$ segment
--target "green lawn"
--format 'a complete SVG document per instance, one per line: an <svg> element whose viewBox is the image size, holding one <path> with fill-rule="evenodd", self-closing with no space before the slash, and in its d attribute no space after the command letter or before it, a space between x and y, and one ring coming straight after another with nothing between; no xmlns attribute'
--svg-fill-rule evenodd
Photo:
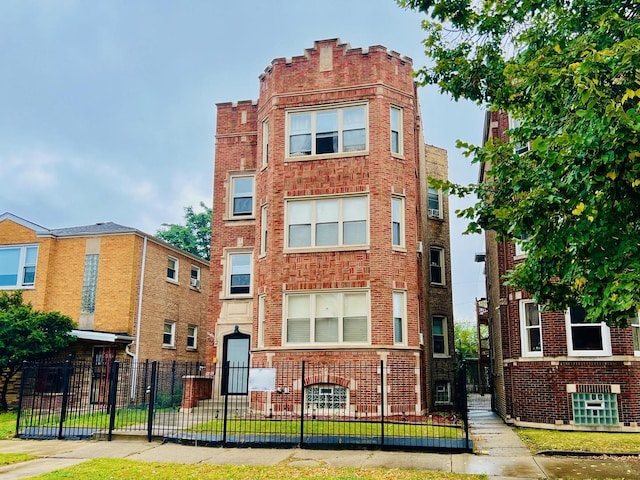
<svg viewBox="0 0 640 480"><path fill-rule="evenodd" d="M64 427L84 427L104 429L108 428L110 419L110 414L100 411L96 412L80 414L68 414L64 423ZM115 428L120 428L131 425L143 423L147 423L148 411L139 409L117 409L115 419ZM39 422L35 422L30 426L57 426L61 418L57 415L49 415L44 421ZM21 425L23 418L27 423L29 420L30 412L25 411L21 419Z"/></svg>
<svg viewBox="0 0 640 480"><path fill-rule="evenodd" d="M219 479L240 480L260 480L303 479L307 480L320 479L421 480L443 479L448 480L474 480L487 479L486 475L468 475L444 472L417 470L371 468L343 468L322 466L316 467L290 467L285 465L271 466L239 466L235 465L181 464L156 463L115 459L95 459L72 467L31 478L41 480L75 479L80 480L122 480L129 479L144 480L148 479L161 480L173 480L177 478L185 480Z"/></svg>
<svg viewBox="0 0 640 480"><path fill-rule="evenodd" d="M0 453L0 466L4 466L17 463L23 462L34 459L39 457L34 455L23 453Z"/></svg>
<svg viewBox="0 0 640 480"><path fill-rule="evenodd" d="M600 453L623 453L638 454L640 450L640 434L636 433L581 432L576 432L536 429L523 428L516 428L515 431L532 453L544 451L574 451Z"/></svg>
<svg viewBox="0 0 640 480"><path fill-rule="evenodd" d="M5 439L11 438L15 436L15 430L17 418L17 414L13 412L7 412L3 413L0 413L0 440Z"/></svg>
<svg viewBox="0 0 640 480"><path fill-rule="evenodd" d="M339 421L305 420L304 425L304 434L323 435L341 435L380 436L382 432L380 423L365 421ZM245 433L249 434L266 433L289 435L299 435L301 429L300 420L263 420L255 419L249 420L239 419L227 420L227 433ZM390 437L397 436L420 437L460 438L464 435L461 428L428 424L392 423L385 423L384 435ZM224 424L223 420L218 419L199 424L189 429L189 431L202 433L223 431Z"/></svg>

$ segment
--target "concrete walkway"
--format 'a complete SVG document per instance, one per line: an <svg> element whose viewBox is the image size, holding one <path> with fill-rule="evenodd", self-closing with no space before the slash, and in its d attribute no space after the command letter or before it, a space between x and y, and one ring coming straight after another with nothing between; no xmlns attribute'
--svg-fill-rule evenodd
<svg viewBox="0 0 640 480"><path fill-rule="evenodd" d="M396 452L357 450L328 450L197 447L174 444L150 443L139 437L131 439L118 439L111 442L104 441L26 440L16 439L0 441L0 453L31 453L42 458L0 468L0 478L4 480L25 478L77 464L93 458L127 458L131 460L185 463L310 466L379 467L393 469L418 469L449 472L487 474L493 479L581 478L586 479L624 478L640 480L640 459L627 459L532 456L511 428L503 423L494 413L486 411L471 411L470 416L471 433L476 450L475 454L448 454Z"/></svg>

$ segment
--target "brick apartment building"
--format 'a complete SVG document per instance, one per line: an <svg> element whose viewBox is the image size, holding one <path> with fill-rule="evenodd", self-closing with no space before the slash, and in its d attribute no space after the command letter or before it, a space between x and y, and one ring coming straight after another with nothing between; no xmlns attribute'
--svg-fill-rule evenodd
<svg viewBox="0 0 640 480"><path fill-rule="evenodd" d="M10 213L2 213L0 217L0 291L22 290L24 302L31 302L35 310L58 311L72 318L78 326L72 333L79 339L70 350L79 359L91 360L98 370L114 358L132 358L156 360L205 361L209 267L208 262L189 254L138 230L109 222L63 229L47 229Z"/></svg>
<svg viewBox="0 0 640 480"><path fill-rule="evenodd" d="M418 99L410 59L379 46L355 50L335 39L318 41L298 57L275 59L259 78L259 100L218 104L212 230L212 249L208 358L260 367L272 367L304 361L326 365L348 362L384 364L390 368L410 372L399 385L387 385L385 406L388 412L422 413L427 409L449 407L453 396L454 356L447 199L427 186L426 175L447 177L446 151L424 144ZM324 377L316 381L329 394L349 399L349 392L366 388L358 378ZM232 338L245 341L239 350L225 347ZM353 415L355 407L347 401L343 413Z"/></svg>
<svg viewBox="0 0 640 480"><path fill-rule="evenodd" d="M526 292L509 287L500 279L527 255L519 242L498 242L495 232L487 231L485 241L486 245L485 268L487 292L487 308L480 309L479 322L488 324L491 343L491 370L493 382L494 409L506 421L515 425L559 429L625 431L639 432L640 418L640 326L638 318L632 320L632 325L625 329L584 322L584 310L577 306L565 312L542 312ZM498 112L488 112L485 119L484 141L498 137L505 141L509 125L509 114ZM481 165L480 181L486 181L486 173L491 165ZM524 144L517 153L526 154L528 147Z"/></svg>

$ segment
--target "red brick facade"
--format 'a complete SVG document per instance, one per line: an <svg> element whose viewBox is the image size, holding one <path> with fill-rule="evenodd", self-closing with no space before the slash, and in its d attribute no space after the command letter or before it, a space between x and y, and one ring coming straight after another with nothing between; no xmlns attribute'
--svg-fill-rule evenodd
<svg viewBox="0 0 640 480"><path fill-rule="evenodd" d="M419 108L410 59L379 46L355 50L334 40L318 41L300 57L275 59L260 77L260 100L218 104L213 203L209 357L224 360L223 338L236 329L250 336L251 365L270 366L283 362L382 361L407 365L419 372L412 384L389 388L386 404L391 412L394 402L411 406L411 413L420 413L433 404L426 394L432 381L430 342L431 333L428 320L428 229L422 213L426 210L425 159ZM339 341L314 340L313 313L309 314L307 340L288 338L287 300L294 297L317 307L331 294L343 310L339 315L341 324ZM366 216L357 220L365 224L366 240L355 242L340 240L337 245L317 243L301 249L293 240L295 204L309 209L309 220L297 224L312 237L324 226L321 209L335 207L335 224L345 238L350 218L349 202L365 202ZM323 115L335 115L340 133L333 136L332 152L293 155L288 149L293 149L293 114L308 114L311 144L320 149ZM251 212L235 216L233 199L239 188L234 177L254 178ZM358 331L359 339L346 340L348 311L366 297L367 332ZM242 270L233 266L232 254L251 254L250 287L231 292L230 277ZM349 116L364 111L363 143L351 149L338 146L348 141ZM400 225L401 242L392 246L392 201L402 205ZM392 152L391 111L400 112L398 152ZM394 334L394 291L402 312L402 339ZM452 382L451 356L439 370L438 379ZM447 234L440 239L448 263L448 222L443 221ZM439 308L449 315L452 339L451 296L447 307ZM446 164L446 152L438 152Z"/></svg>
<svg viewBox="0 0 640 480"><path fill-rule="evenodd" d="M524 303L530 298L527 293L507 286L499 279L518 262L523 261L523 254L517 255L515 243L509 242L497 242L494 232L486 232L486 269L488 309L493 353L492 371L495 410L507 421L517 425L562 429L628 431L640 431L640 351L634 349L632 327L604 329L595 337L602 340L602 347L587 351L578 351L573 342L573 330L569 325L565 312L541 312L539 330L541 340L539 350L531 352L529 336L523 333L527 328L523 319ZM485 128L485 141L492 137L505 138L509 124L508 114L492 112L487 114ZM618 415L601 402L610 399ZM582 399L594 402L582 410ZM491 166L485 165L481 173L481 180L486 180L483 173ZM605 415L613 415L613 420L602 420ZM592 332L600 331L595 327Z"/></svg>

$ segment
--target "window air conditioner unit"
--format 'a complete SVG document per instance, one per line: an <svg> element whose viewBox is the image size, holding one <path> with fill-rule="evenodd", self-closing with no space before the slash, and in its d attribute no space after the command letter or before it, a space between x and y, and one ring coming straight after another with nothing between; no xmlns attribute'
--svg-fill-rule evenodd
<svg viewBox="0 0 640 480"><path fill-rule="evenodd" d="M436 217L440 218L440 211L441 210L437 209L430 208L429 211L429 216Z"/></svg>
<svg viewBox="0 0 640 480"><path fill-rule="evenodd" d="M200 288L200 280L196 278L191 278L190 281L190 286L195 288L198 289Z"/></svg>

